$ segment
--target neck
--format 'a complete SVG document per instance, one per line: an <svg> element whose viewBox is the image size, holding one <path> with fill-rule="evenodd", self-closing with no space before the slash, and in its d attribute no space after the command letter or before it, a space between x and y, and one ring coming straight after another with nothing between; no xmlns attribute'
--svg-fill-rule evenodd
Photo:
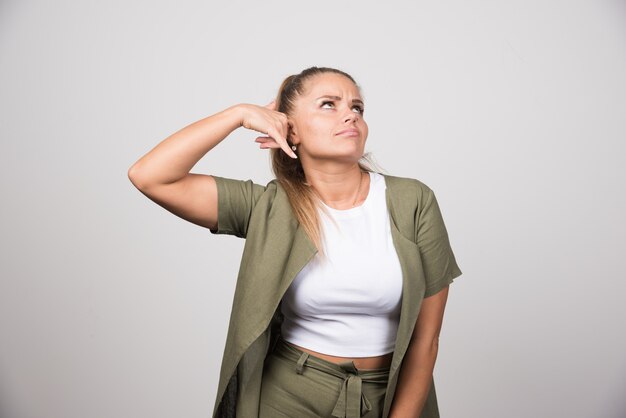
<svg viewBox="0 0 626 418"><path fill-rule="evenodd" d="M358 164L348 170L341 172L326 172L319 170L314 170L306 173L307 182L311 185L313 189L325 204L331 207L339 209L347 209L358 205L361 201L363 195L367 195L369 188L369 176L365 175Z"/></svg>

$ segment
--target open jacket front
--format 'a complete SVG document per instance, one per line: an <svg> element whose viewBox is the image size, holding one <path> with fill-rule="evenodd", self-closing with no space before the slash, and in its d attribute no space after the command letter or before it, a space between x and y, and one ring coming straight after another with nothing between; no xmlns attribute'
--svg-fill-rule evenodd
<svg viewBox="0 0 626 418"><path fill-rule="evenodd" d="M294 216L286 193L275 178L265 186L251 182L215 176L218 192L218 227L211 233L233 235L246 239L236 285L226 342L223 356L213 418L258 418L262 374L265 357L277 337L282 321L280 304L284 294L298 273L318 251ZM386 196L393 242L399 257L403 275L403 287L400 318L383 411L383 418L388 417L398 378L398 373L411 338L423 298L436 294L462 273L455 260L439 206L432 190L419 180L383 174L386 182ZM434 381L420 418L439 418Z"/></svg>

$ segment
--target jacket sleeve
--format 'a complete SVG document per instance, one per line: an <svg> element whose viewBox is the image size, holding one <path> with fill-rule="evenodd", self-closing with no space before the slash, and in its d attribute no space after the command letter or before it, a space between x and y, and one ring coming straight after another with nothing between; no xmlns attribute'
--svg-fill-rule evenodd
<svg viewBox="0 0 626 418"><path fill-rule="evenodd" d="M237 180L213 175L217 186L218 196L218 216L217 229L210 229L211 234L224 234L233 235L242 238L246 238L248 227L253 210L258 200L266 189L266 187L255 183L251 180Z"/></svg>
<svg viewBox="0 0 626 418"><path fill-rule="evenodd" d="M440 208L434 193L430 188L426 188L421 207L417 210L416 231L416 242L418 246L425 275L426 287L424 298L434 295L451 283L457 277L463 273L458 266L451 246Z"/></svg>

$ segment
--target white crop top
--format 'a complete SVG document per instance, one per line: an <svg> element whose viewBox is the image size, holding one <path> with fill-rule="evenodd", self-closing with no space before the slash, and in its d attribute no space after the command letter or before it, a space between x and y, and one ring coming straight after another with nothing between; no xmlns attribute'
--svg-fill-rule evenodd
<svg viewBox="0 0 626 418"><path fill-rule="evenodd" d="M373 357L392 352L395 347L402 295L402 273L399 259L392 241L385 191L386 187L384 176L378 173L370 173L370 188L364 204L350 209L338 210L323 204L337 224L333 224L323 212L319 210L322 229L322 242L327 258L323 261L318 253L297 275L283 297L281 308L284 319L281 329L282 338L292 343L323 354L345 357Z"/></svg>

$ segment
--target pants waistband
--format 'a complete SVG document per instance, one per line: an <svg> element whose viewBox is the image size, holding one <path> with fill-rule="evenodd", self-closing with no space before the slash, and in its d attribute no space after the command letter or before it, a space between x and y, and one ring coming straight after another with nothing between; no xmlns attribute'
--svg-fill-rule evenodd
<svg viewBox="0 0 626 418"><path fill-rule="evenodd" d="M360 418L372 409L370 402L362 391L362 382L387 383L389 375L389 368L358 370L355 366L353 361L347 361L339 363L334 363L312 355L301 350L279 336L274 349L275 354L293 362L297 373L302 375L304 366L306 366L327 373L343 380L342 388L332 413L332 417L343 418Z"/></svg>

